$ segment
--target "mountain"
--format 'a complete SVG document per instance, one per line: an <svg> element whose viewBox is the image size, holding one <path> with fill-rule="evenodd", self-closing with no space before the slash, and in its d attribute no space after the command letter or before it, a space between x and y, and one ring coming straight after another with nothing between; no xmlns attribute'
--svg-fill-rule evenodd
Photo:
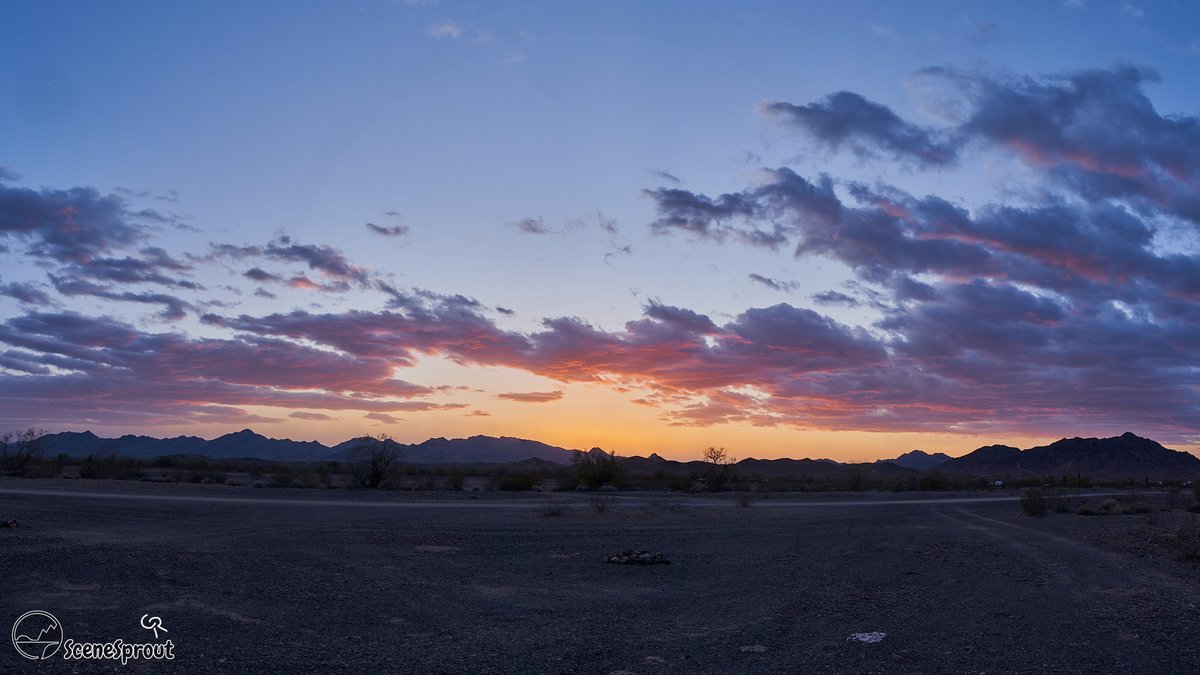
<svg viewBox="0 0 1200 675"><path fill-rule="evenodd" d="M203 456L210 459L255 458L274 461L313 461L327 458L331 450L320 443L268 438L246 429L211 440L190 436L161 439L145 436L125 435L115 439L99 438L91 432L65 432L47 435L42 438L43 455L52 457L61 454L77 457L114 454L118 456L145 459L171 455Z"/></svg>
<svg viewBox="0 0 1200 675"><path fill-rule="evenodd" d="M934 468L951 459L950 456L940 452L931 454L920 450L914 450L905 453L896 458L888 460L879 460L875 463L889 462L893 464L918 471L926 471Z"/></svg>
<svg viewBox="0 0 1200 675"><path fill-rule="evenodd" d="M485 463L500 463L519 462L530 458L568 465L575 451L545 444L537 441L508 437L493 437L479 435L464 439L433 438L418 444L391 443L397 449L403 462L425 464ZM348 459L354 447L365 439L356 437L330 448L330 456L335 459Z"/></svg>
<svg viewBox="0 0 1200 675"><path fill-rule="evenodd" d="M51 457L60 454L81 458L91 454L100 455L114 454L119 456L143 459L172 455L202 456L211 459L254 458L271 461L316 461L347 458L351 449L363 439L352 439L331 448L314 441L297 441L268 438L247 429L210 440L191 436L161 439L144 436L125 435L115 439L101 438L89 431L48 434L42 438L43 454ZM409 445L391 442L405 462L431 464L474 463L510 463L533 459L569 465L573 451L526 439L503 437L475 436L467 439L433 438L419 444Z"/></svg>
<svg viewBox="0 0 1200 675"><path fill-rule="evenodd" d="M938 467L940 471L988 477L1035 475L1081 475L1104 480L1120 480L1124 479L1200 477L1200 459L1186 452L1171 450L1152 440L1128 432L1120 436L1109 438L1077 438L1062 439L1049 445L1022 450L1008 446L996 445L982 447L964 456L946 461Z"/></svg>
<svg viewBox="0 0 1200 675"><path fill-rule="evenodd" d="M818 479L841 478L863 466L874 479L903 479L934 467L943 473L990 478L1015 477L1033 475L1084 475L1099 480L1200 478L1200 459L1188 453L1168 449L1152 440L1129 433L1113 438L1072 438L1025 450L1005 445L989 445L957 458L914 450L893 459L852 466L825 459L744 459L735 464L736 472L745 477L808 476ZM161 439L145 436L127 435L112 439L99 437L89 431L53 433L42 438L43 455L52 457L61 453L78 458L109 454L144 459L175 454L213 459L254 458L266 461L315 461L348 459L354 447L365 439L350 439L331 448L317 442L269 438L246 429L210 440L192 436ZM403 462L418 464L511 464L532 460L569 466L576 451L521 438L479 436L455 439L433 438L417 444L391 443ZM679 462L653 454L648 457L622 457L630 471L637 474L701 474L708 467L701 461Z"/></svg>

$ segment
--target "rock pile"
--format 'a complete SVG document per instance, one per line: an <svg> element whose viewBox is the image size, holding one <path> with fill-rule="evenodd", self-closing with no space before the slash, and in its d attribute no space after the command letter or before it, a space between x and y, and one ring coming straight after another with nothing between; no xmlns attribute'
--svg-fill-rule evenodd
<svg viewBox="0 0 1200 675"><path fill-rule="evenodd" d="M637 551L627 550L617 554L609 554L606 560L607 563L614 564L633 564L637 565L660 564L670 564L670 562L663 553L650 553L646 551Z"/></svg>

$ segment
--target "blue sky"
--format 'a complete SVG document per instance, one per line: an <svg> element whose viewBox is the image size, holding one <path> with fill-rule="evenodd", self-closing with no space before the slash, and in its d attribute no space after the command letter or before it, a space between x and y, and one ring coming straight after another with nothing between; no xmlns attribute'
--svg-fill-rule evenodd
<svg viewBox="0 0 1200 675"><path fill-rule="evenodd" d="M1143 131L1189 139L1198 104L1193 85L1200 62L1200 10L1188 3L1058 2L998 3L754 3L739 7L692 3L463 3L442 2L9 3L0 30L4 186L0 315L9 328L0 395L15 402L0 423L115 432L214 434L250 425L270 435L333 440L380 429L404 439L501 432L569 445L691 456L713 441L747 455L814 454L866 458L915 447L960 452L986 441L1027 442L1131 430L1195 448L1197 419L1182 409L1153 418L1118 401L1157 385L1162 397L1197 401L1182 378L1198 366L1178 334L1192 327L1195 226L1186 207L1148 203L1150 193L1195 188L1190 155L1167 159ZM971 325L987 318L952 300L992 293L987 303L1051 303L996 322L1045 320L1024 345L1055 344L1037 357L1094 390L1132 381L1128 372L1087 370L1072 362L1091 320L1124 335L1103 311L1164 331L1165 343L1127 346L1174 356L1137 370L1148 379L1127 392L1050 404L1064 395L1047 384L936 364L915 346L947 312ZM1034 259L1045 268L1020 278L993 268L919 263L817 240L813 214L770 206L782 167L859 209L899 190L910 205L934 195L982 221L948 235L924 220L904 237L978 243L990 252ZM115 211L71 227L93 228L99 243L83 252L58 245L31 220L28 199L58 204L74 189L92 190ZM1095 249L1088 283L1106 275L1112 293L1048 280L1049 269L1080 274L1081 264L1055 254L1045 221L1051 204L1081 215ZM351 348L313 328L285 330L269 319L294 312L330 322L381 318L410 323L376 328L401 351ZM79 354L66 325L90 322L93 335L130 330L163 356L135 368L110 349L88 366L62 360ZM661 334L683 325L656 307L706 318L713 329L692 322L685 377L659 373L648 356L663 346L629 324L650 321ZM1112 136L1132 139L1108 148L1094 121L1062 122L1059 147L1045 134L986 123L1020 124L1014 99L1052 111L1104 116L1111 104ZM407 325L425 319L448 332L479 329L523 345L503 354L413 338ZM733 345L755 343L769 357L791 343L796 359L744 377L698 378L693 371L725 372ZM869 372L930 376L905 402L863 402ZM375 384L401 380L416 387L401 393L360 380L330 385L325 363L305 382L275 371L337 357ZM982 370L1024 358L1022 350L965 334L953 346ZM208 370L209 350L257 362L263 376L249 379ZM1108 73L1087 109L1063 109L1053 94L1081 87L1094 72ZM591 353L557 319L569 316L615 342ZM1159 183L1119 189L1094 182L1137 165ZM149 408L117 380L134 375L164 387ZM844 91L899 120L821 102ZM1102 210L1117 210L1153 232L1152 240L1115 236L1129 230ZM938 299L899 299L901 278L935 287ZM756 205L697 219L722 194ZM120 260L162 273L153 279L114 273ZM993 391L997 398L956 409L963 391ZM752 321L769 315L773 332L757 344ZM932 162L912 144L946 149L951 159ZM1152 104L1152 120L1122 104L1136 99ZM995 414L1000 396L1012 402L1009 424ZM1027 218L994 213L1002 204L1023 208ZM1131 278L1144 282L1133 295L1116 292ZM747 237L775 231L773 248ZM799 117L764 101L804 108Z"/></svg>

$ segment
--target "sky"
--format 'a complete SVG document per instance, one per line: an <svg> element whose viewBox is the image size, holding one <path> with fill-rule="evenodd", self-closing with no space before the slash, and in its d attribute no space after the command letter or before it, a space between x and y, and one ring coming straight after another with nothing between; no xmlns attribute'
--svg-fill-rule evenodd
<svg viewBox="0 0 1200 675"><path fill-rule="evenodd" d="M210 437L249 427L267 436L331 442L382 432L406 442L480 434L518 436L563 446L689 459L716 445L736 456L871 460L915 449L959 455L991 442L1030 447L1065 437L1137 434L1200 453L1200 5L1186 2L1031 1L1018 3L845 1L836 3L459 2L455 0L267 1L249 3L39 2L6 2L0 27L0 427Z"/></svg>

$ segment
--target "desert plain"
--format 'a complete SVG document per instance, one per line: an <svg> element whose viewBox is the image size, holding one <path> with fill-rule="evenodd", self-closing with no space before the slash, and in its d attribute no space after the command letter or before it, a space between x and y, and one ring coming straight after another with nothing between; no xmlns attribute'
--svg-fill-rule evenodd
<svg viewBox="0 0 1200 675"><path fill-rule="evenodd" d="M0 517L17 519L20 527L0 530L0 594L5 622L35 608L55 614L67 639L149 641L138 619L157 615L176 647L173 661L25 661L10 646L0 650L0 672L579 673L855 673L1200 672L1200 566L1180 549L1178 535L1196 527L1195 515L1177 507L1177 495L1146 492L1131 496L1151 509L1124 516L1021 515L1015 490L960 493L794 493L743 498L640 492L607 495L313 490L94 481L0 479ZM607 555L629 549L664 553L670 565L606 564ZM1086 493L1079 498L1094 505L1105 497ZM852 637L879 633L876 643Z"/></svg>

